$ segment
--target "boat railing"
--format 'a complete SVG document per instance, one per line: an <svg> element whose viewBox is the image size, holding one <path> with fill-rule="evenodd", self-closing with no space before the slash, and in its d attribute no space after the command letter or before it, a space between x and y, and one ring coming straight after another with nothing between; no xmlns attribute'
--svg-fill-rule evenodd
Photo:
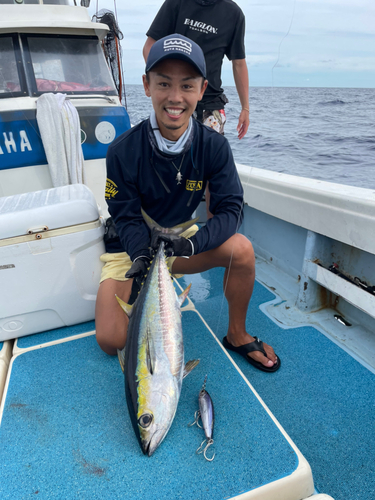
<svg viewBox="0 0 375 500"><path fill-rule="evenodd" d="M371 230L375 216L375 199L373 190L294 176L260 169L243 165L236 165L244 188L245 211L267 214L262 216L267 222L267 232L271 232L274 243L271 251L253 224L247 223L246 230L250 239L258 246L257 250L260 255L274 263L285 258L285 249L278 235L282 224L282 237L294 242L295 249L293 254L303 267L298 267L291 256L289 266L286 272L299 280L299 290L296 304L303 312L314 312L331 305L331 301L339 297L370 317L375 319L375 296L374 292L375 278L374 266L375 260L375 233ZM255 214L247 219L254 220Z"/></svg>

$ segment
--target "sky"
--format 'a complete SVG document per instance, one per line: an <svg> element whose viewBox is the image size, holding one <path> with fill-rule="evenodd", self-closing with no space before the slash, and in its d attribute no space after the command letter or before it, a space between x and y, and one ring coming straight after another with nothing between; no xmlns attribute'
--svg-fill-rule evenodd
<svg viewBox="0 0 375 500"><path fill-rule="evenodd" d="M329 87L374 88L375 84L375 0L238 0L237 3L243 11L246 19L246 29L245 44L250 86L272 87ZM164 0L115 0L119 26L125 36L121 43L126 84L141 84L144 65L142 50L146 38L145 34ZM222 80L224 86L234 85L231 62L225 58L222 70ZM95 14L97 3L99 9L115 10L114 0L91 0L90 15Z"/></svg>

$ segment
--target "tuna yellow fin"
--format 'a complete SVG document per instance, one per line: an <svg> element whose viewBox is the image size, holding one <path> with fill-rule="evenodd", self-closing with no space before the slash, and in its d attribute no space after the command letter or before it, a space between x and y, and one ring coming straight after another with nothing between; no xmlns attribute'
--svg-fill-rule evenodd
<svg viewBox="0 0 375 500"><path fill-rule="evenodd" d="M184 369L183 378L184 378L199 364L200 360L198 359L196 360L191 360L186 363Z"/></svg>
<svg viewBox="0 0 375 500"><path fill-rule="evenodd" d="M191 287L191 283L178 297L178 299L180 307L181 307L187 297Z"/></svg>
<svg viewBox="0 0 375 500"><path fill-rule="evenodd" d="M173 234L178 235L182 233L188 229L198 221L200 217L185 222L177 225L171 228L164 228L147 215L145 211L141 207L141 212L144 219L150 229L156 228L160 231L165 234Z"/></svg>
<svg viewBox="0 0 375 500"><path fill-rule="evenodd" d="M119 304L123 310L127 315L129 317L130 317L132 309L132 305L130 305L126 303L115 294L115 296Z"/></svg>
<svg viewBox="0 0 375 500"><path fill-rule="evenodd" d="M117 353L119 362L122 370L122 372L124 372L125 360L125 347L121 350L117 349Z"/></svg>

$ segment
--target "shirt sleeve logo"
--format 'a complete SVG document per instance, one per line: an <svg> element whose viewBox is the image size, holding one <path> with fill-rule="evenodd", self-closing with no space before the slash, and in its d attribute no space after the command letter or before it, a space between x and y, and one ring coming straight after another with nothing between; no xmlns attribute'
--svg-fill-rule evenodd
<svg viewBox="0 0 375 500"><path fill-rule="evenodd" d="M105 195L105 199L107 199L114 198L118 192L118 188L116 184L111 180L107 178L106 182Z"/></svg>
<svg viewBox="0 0 375 500"><path fill-rule="evenodd" d="M202 190L203 182L204 181L187 180L186 183L186 190L191 191L197 191Z"/></svg>

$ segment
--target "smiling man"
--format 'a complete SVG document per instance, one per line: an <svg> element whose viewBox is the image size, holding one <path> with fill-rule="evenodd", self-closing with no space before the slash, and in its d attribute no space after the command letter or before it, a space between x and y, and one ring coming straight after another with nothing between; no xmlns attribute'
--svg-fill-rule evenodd
<svg viewBox="0 0 375 500"><path fill-rule="evenodd" d="M233 0L164 0L158 12L146 34L147 38L143 50L143 54L146 61L150 49L155 41L167 35L177 32L192 39L202 48L206 61L208 86L202 99L198 104L194 116L201 122L223 134L226 121L225 106L228 100L222 87L221 75L223 61L226 56L232 63L233 76L242 109L239 116L237 128L239 140L243 138L247 132L249 125L249 84L245 45L245 17L240 7Z"/></svg>
<svg viewBox="0 0 375 500"><path fill-rule="evenodd" d="M207 86L205 60L201 48L188 38L175 34L160 39L152 46L147 61L143 83L146 95L152 99L153 110L150 117L116 139L107 150L107 183L106 196L112 221L107 222L106 253L100 258L104 263L96 307L96 335L100 347L109 354L114 354L126 344L128 319L116 301L115 294L128 303L133 288L147 272L151 260L150 247L156 249L161 238L166 242L166 248L171 255L169 265L174 275L199 273L215 267L225 267L224 288L229 307L229 322L227 334L223 341L226 348L240 353L256 368L266 371L276 371L281 365L272 348L247 333L245 326L246 316L255 278L255 261L251 242L237 231L242 219L243 192L229 144L224 137L193 119L192 115ZM179 237L153 233L152 238L141 213L141 208L162 227L171 227L189 220L199 204L208 181L210 182L210 210L214 216L201 228L194 226Z"/></svg>

